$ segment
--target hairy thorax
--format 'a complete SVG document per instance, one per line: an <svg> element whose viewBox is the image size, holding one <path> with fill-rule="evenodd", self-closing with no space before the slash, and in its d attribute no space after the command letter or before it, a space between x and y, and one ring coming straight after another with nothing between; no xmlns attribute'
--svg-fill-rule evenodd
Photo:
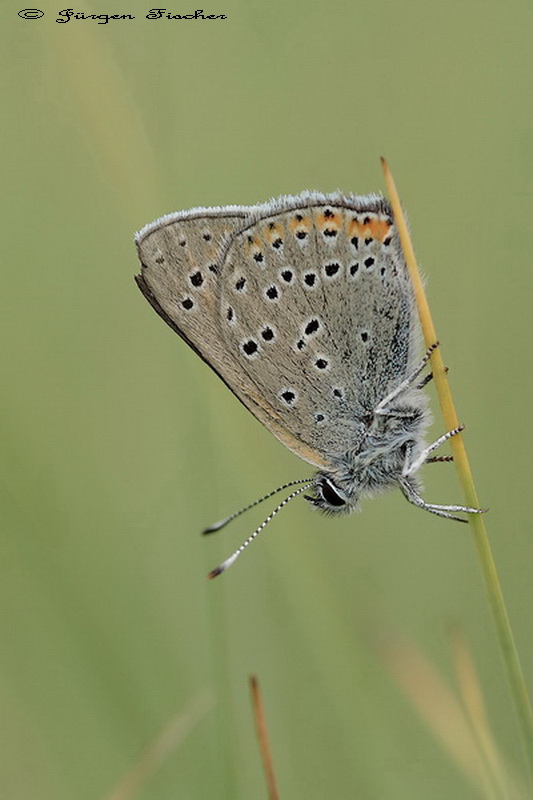
<svg viewBox="0 0 533 800"><path fill-rule="evenodd" d="M403 473L424 448L424 433L431 420L426 399L420 392L411 392L408 398L402 398L402 402L383 412L370 414L363 419L364 431L356 447L349 450L338 459L331 470L318 472L314 484L315 496L306 498L323 511L349 513L357 509L359 500L363 497L369 497L397 486Z"/></svg>

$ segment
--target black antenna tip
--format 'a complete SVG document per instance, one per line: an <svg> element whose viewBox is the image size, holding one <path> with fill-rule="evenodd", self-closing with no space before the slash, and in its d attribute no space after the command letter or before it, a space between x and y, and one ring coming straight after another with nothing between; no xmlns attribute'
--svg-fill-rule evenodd
<svg viewBox="0 0 533 800"><path fill-rule="evenodd" d="M210 534L218 531L222 528L229 522L233 519L233 514L232 516L222 519L211 525L203 529L201 533L204 535Z"/></svg>
<svg viewBox="0 0 533 800"><path fill-rule="evenodd" d="M219 566L208 573L207 578L211 580L221 574L224 570L223 568Z"/></svg>

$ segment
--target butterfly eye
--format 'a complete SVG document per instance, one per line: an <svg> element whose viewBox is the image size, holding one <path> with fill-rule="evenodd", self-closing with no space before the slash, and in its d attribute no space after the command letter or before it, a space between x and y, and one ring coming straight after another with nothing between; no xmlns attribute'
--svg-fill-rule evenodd
<svg viewBox="0 0 533 800"><path fill-rule="evenodd" d="M321 485L321 490L323 498L329 505L339 507L345 505L346 501L338 492L338 491L331 481L325 479Z"/></svg>

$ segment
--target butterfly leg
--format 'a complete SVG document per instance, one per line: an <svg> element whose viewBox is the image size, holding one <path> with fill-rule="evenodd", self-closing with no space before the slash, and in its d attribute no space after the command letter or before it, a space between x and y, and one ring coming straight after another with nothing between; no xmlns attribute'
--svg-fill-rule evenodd
<svg viewBox="0 0 533 800"><path fill-rule="evenodd" d="M418 391L422 389L433 380L434 377L433 372L431 372L421 380L415 387ZM446 374L449 372L449 367L445 366L444 370Z"/></svg>
<svg viewBox="0 0 533 800"><path fill-rule="evenodd" d="M453 512L474 513L484 513L485 509L478 509L467 506L451 504L447 505L442 505L427 503L418 493L412 484L403 477L400 481L400 489L408 501L414 505L429 512L445 518L465 523L469 521L464 518L456 516Z"/></svg>
<svg viewBox="0 0 533 800"><path fill-rule="evenodd" d="M426 366L434 350L440 345L438 341L428 348L422 360L411 374L406 378L386 397L378 404L374 411L375 414L388 414L387 409L393 401L407 389L410 387ZM422 382L422 386L426 384L427 380Z"/></svg>
<svg viewBox="0 0 533 800"><path fill-rule="evenodd" d="M436 463L453 462L454 458L453 455L444 455L442 456L431 456L426 458L424 462L425 464ZM405 464L408 465L410 461L411 456L413 447L413 443L408 443L406 450Z"/></svg>
<svg viewBox="0 0 533 800"><path fill-rule="evenodd" d="M432 452L442 445L446 441L464 430L464 425L459 425L458 427L442 435L435 441L423 450L417 458L411 463L406 462L403 472L403 476L407 476L415 472L425 463Z"/></svg>

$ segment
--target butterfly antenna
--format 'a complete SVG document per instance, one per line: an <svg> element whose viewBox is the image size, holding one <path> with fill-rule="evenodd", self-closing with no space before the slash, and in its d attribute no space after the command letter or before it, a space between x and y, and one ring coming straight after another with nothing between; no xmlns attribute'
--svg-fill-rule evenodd
<svg viewBox="0 0 533 800"><path fill-rule="evenodd" d="M229 516L204 529L202 532L203 535L212 533L218 531L237 517L254 507L268 499L279 492L298 484L309 483L309 479L301 479L299 480L294 480L283 485L272 491L243 508L233 513Z"/></svg>
<svg viewBox="0 0 533 800"><path fill-rule="evenodd" d="M287 496L269 515L263 522L243 543L233 554L207 575L209 579L215 578L230 567L247 547L286 504L302 493L310 488L314 483L307 481L304 485Z"/></svg>

